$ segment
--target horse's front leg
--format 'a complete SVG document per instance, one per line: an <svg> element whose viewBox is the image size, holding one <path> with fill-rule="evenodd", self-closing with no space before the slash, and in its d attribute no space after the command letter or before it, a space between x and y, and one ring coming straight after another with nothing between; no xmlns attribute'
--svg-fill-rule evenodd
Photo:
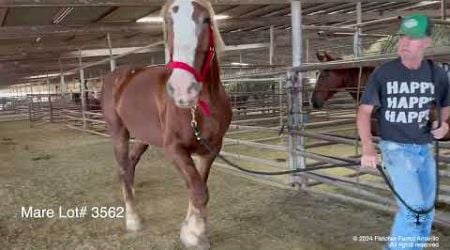
<svg viewBox="0 0 450 250"><path fill-rule="evenodd" d="M215 158L216 157L210 154L209 154L207 155L201 155L197 157L195 165L197 170L200 175L202 181L206 186L207 188L207 182L211 166ZM189 221L189 217L190 218L196 213L196 209L193 205L191 200L190 199L188 209L185 221ZM209 199L209 193L207 198Z"/></svg>
<svg viewBox="0 0 450 250"><path fill-rule="evenodd" d="M147 149L148 145L137 142L134 144L132 150L129 152L129 132L123 127L119 127L113 131L114 151L116 159L119 165L119 175L122 185L122 189L126 210L126 229L132 231L138 231L141 227L141 221L135 207L135 195L133 186L134 182L134 177L135 167L144 151Z"/></svg>
<svg viewBox="0 0 450 250"><path fill-rule="evenodd" d="M187 215L182 225L180 235L181 240L186 247L193 248L200 250L205 250L210 248L209 241L207 235L207 213L208 191L206 183L202 176L196 168L190 155L186 150L179 148L171 148L166 151L185 180L189 195L189 205Z"/></svg>

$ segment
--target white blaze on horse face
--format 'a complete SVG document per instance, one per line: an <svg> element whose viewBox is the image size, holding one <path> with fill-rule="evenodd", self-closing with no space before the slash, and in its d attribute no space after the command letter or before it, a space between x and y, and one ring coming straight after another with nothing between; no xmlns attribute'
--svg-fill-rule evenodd
<svg viewBox="0 0 450 250"><path fill-rule="evenodd" d="M192 67L194 67L195 55L198 42L198 32L195 21L193 19L194 6L192 0L176 0L169 9L173 22L173 49L172 60L186 63ZM194 106L197 102L200 91L200 84L196 79L193 74L181 69L174 69L168 81L171 96L174 98L175 102L178 107L187 108Z"/></svg>

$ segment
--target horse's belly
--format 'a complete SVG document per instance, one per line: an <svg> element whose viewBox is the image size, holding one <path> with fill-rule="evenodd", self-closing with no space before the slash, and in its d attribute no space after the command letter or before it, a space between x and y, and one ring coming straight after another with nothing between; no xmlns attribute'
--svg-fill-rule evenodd
<svg viewBox="0 0 450 250"><path fill-rule="evenodd" d="M125 110L120 110L119 108L118 112L125 126L130 133L131 138L134 138L142 142L153 145L158 146L162 145L161 127L160 129L158 117L154 117L154 114L143 112L138 111L132 112L128 112Z"/></svg>

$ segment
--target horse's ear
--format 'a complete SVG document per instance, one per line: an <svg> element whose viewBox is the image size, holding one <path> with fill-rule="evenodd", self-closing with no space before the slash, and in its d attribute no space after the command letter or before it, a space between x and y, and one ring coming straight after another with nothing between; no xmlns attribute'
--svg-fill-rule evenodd
<svg viewBox="0 0 450 250"><path fill-rule="evenodd" d="M324 50L324 56L325 56L327 61L335 61L336 59L331 56L326 52Z"/></svg>
<svg viewBox="0 0 450 250"><path fill-rule="evenodd" d="M328 60L326 58L322 53L321 55L319 51L316 51L316 55L318 59L320 62L324 62Z"/></svg>

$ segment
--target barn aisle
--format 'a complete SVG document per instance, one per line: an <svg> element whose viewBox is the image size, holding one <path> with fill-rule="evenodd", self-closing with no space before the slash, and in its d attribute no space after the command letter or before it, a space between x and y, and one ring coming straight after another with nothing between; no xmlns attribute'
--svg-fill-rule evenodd
<svg viewBox="0 0 450 250"><path fill-rule="evenodd" d="M180 223L184 219L187 203L186 196L182 181L175 169L164 159L160 150L154 148L148 151L137 168L136 191L138 199L138 208L146 227L138 233L128 233L124 231L124 220L119 218L92 218L89 214L83 218L62 218L57 215L53 218L25 218L29 207L40 209L68 210L86 206L89 210L95 207L120 207L122 199L111 149L108 139L71 130L60 125L47 125L30 129L28 121L0 122L0 249L182 249L178 237ZM213 169L210 180L209 232L213 249L223 250L246 249L250 250L301 249L380 249L383 243L374 239L367 242L353 241L353 236L387 236L392 216L363 207L357 207L305 193L271 187ZM435 229L434 235L439 237L440 249L450 249L450 233ZM26 208L25 215L21 207Z"/></svg>

